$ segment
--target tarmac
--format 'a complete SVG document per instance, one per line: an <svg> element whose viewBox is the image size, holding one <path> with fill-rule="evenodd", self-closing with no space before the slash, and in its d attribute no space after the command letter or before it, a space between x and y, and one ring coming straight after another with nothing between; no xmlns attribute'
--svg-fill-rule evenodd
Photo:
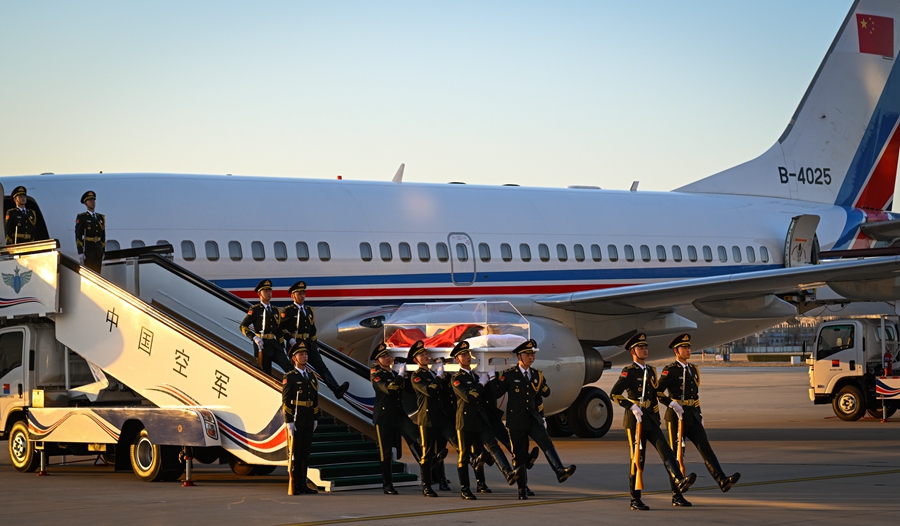
<svg viewBox="0 0 900 526"><path fill-rule="evenodd" d="M0 482L4 494L0 502L0 524L90 524L95 525L218 524L225 525L344 524L395 525L414 524L623 524L629 522L664 521L668 524L832 524L879 525L896 523L900 515L900 415L885 423L868 418L853 423L836 419L829 405L815 405L809 400L807 367L716 366L701 364L701 404L710 440L726 472L743 474L739 484L723 495L706 470L695 448L688 443L685 465L699 477L685 496L694 507L673 509L665 471L657 456L649 452L645 469L644 502L652 508L648 512L630 511L627 489L628 449L621 426L622 410L616 406L613 428L601 439L554 438L563 463L578 465L576 474L560 485L542 457L529 473L529 485L538 495L526 501L517 501L515 487L509 487L492 467L487 475L493 494L478 494L478 501L461 501L451 463L447 470L455 492L440 492L440 498L425 498L413 487L400 488L400 496L384 496L379 489L288 497L284 467L265 477L237 477L226 466L195 464L195 487L182 487L180 483L145 483L128 472L114 473L110 467L94 467L92 457L68 457L69 465L51 465L47 477L19 473L11 467L5 441L0 454ZM596 385L608 391L619 372L613 368Z"/></svg>

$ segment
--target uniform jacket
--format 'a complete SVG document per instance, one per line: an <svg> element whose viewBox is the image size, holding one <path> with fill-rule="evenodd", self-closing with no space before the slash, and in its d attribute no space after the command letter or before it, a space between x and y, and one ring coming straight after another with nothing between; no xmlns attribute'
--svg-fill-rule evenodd
<svg viewBox="0 0 900 526"><path fill-rule="evenodd" d="M401 427L402 418L409 418L402 406L402 395L407 383L407 377L397 374L393 371L376 365L370 372L370 378L375 394L375 401L373 409L373 424L389 427Z"/></svg>
<svg viewBox="0 0 900 526"><path fill-rule="evenodd" d="M15 207L7 210L5 218L6 224L5 232L7 244L21 243L35 241L37 218L36 212L27 208L23 213L19 208ZM15 240L13 238L17 236Z"/></svg>
<svg viewBox="0 0 900 526"><path fill-rule="evenodd" d="M317 335L315 324L315 315L312 307L304 304L305 317L295 303L291 303L289 306L285 307L281 313L280 324L279 328L285 341L289 341L292 337L298 341L305 341L307 345L307 349L316 349Z"/></svg>
<svg viewBox="0 0 900 526"><path fill-rule="evenodd" d="M411 373L409 382L417 396L418 411L417 416L417 425L424 427L440 427L449 421L449 417L444 411L442 398L447 387L442 378L436 376L426 367L420 366L417 370Z"/></svg>
<svg viewBox="0 0 900 526"><path fill-rule="evenodd" d="M99 248L101 253L105 248L105 216L102 214L96 214L92 215L86 211L77 215L75 228L76 246L79 255L85 252L85 247L92 248Z"/></svg>
<svg viewBox="0 0 900 526"><path fill-rule="evenodd" d="M246 336L252 340L255 336L263 337L263 327L265 327L265 334L271 335L275 338L263 338L266 339L273 339L280 343L283 341L283 334L279 327L281 316L280 310L275 306L271 304L269 312L267 312L263 304L259 303L251 307L241 323L241 330ZM265 316L265 323L262 321Z"/></svg>
<svg viewBox="0 0 900 526"><path fill-rule="evenodd" d="M495 380L497 386L500 392L508 394L506 424L509 429L527 430L531 428L532 422L536 421L542 425L543 397L550 396L550 390L541 371L530 367L531 381L527 380L519 367L515 366L502 372Z"/></svg>
<svg viewBox="0 0 900 526"><path fill-rule="evenodd" d="M294 368L285 374L282 381L283 395L283 414L285 423L299 422L304 423L316 420L319 412L318 403L318 380L311 370L307 369L306 380L298 369Z"/></svg>
<svg viewBox="0 0 900 526"><path fill-rule="evenodd" d="M661 373L657 388L659 398L661 403L668 405L673 400L683 405L685 423L700 423L702 418L699 403L699 392L700 374L697 366L688 362L689 373L685 378L684 367L676 361L665 366ZM670 407L665 414L666 421L677 421L677 415ZM695 402L682 404L682 400ZM681 390L684 385L684 391Z"/></svg>
<svg viewBox="0 0 900 526"><path fill-rule="evenodd" d="M468 432L479 432L489 427L489 417L483 400L490 395L485 386L481 385L477 376L473 373L461 368L451 379L452 389L456 396L456 429Z"/></svg>
<svg viewBox="0 0 900 526"><path fill-rule="evenodd" d="M652 424L658 426L660 424L657 393L657 376L656 371L652 366L646 365L646 391L644 391L644 371L636 362L621 369L621 373L610 393L612 400L625 409L624 425L628 427L635 422L635 415L629 410L633 404L641 406L643 411L642 424ZM643 403L640 402L643 394Z"/></svg>

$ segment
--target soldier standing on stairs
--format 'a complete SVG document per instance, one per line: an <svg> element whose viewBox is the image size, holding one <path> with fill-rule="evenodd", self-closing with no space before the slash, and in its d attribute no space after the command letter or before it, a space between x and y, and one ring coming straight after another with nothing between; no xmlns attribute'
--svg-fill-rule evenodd
<svg viewBox="0 0 900 526"><path fill-rule="evenodd" d="M283 414L288 433L288 468L289 480L288 495L314 494L319 492L307 486L307 473L313 433L317 425L318 409L318 382L315 376L307 367L308 355L305 342L299 341L291 349L291 358L294 368L287 372L282 380L283 396Z"/></svg>

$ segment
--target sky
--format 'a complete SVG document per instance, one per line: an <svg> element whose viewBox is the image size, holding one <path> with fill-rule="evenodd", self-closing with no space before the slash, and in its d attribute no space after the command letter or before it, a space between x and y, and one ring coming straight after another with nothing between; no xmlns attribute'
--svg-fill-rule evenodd
<svg viewBox="0 0 900 526"><path fill-rule="evenodd" d="M642 190L670 190L755 157L773 145L785 128L853 1L818 0L582 2L476 1L433 2L355 1L39 1L0 0L0 175L109 172L161 172L390 180L402 162L406 164L404 181L545 186L592 185L626 190L637 179Z"/></svg>

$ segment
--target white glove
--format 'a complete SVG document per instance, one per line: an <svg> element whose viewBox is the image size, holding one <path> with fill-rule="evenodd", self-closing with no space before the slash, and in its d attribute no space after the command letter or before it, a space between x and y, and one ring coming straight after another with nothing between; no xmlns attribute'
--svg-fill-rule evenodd
<svg viewBox="0 0 900 526"><path fill-rule="evenodd" d="M543 424L545 428L545 430L548 430L548 424L546 420L547 419L541 419L543 420Z"/></svg>
<svg viewBox="0 0 900 526"><path fill-rule="evenodd" d="M85 259L85 254L81 253L83 254L79 254L79 261L81 265L84 265Z"/></svg>
<svg viewBox="0 0 900 526"><path fill-rule="evenodd" d="M257 346L260 350L263 350L264 342L263 344L263 339L258 336L254 336L254 338L253 339Z"/></svg>
<svg viewBox="0 0 900 526"><path fill-rule="evenodd" d="M394 372L399 375L403 375L405 373L406 369L406 364L402 363L395 363L393 367Z"/></svg>
<svg viewBox="0 0 900 526"><path fill-rule="evenodd" d="M288 432L292 435L295 433L296 426L295 423L291 422L286 424Z"/></svg>
<svg viewBox="0 0 900 526"><path fill-rule="evenodd" d="M679 420L682 420L684 412L683 408L682 407L678 402L673 400L674 401L670 402L669 406L677 415Z"/></svg>
<svg viewBox="0 0 900 526"><path fill-rule="evenodd" d="M434 366L434 370L433 371L436 376L441 377L444 375L444 371L443 364L439 363Z"/></svg>
<svg viewBox="0 0 900 526"><path fill-rule="evenodd" d="M479 383L484 386L488 383L489 379L489 378L488 374L482 373L479 377Z"/></svg>
<svg viewBox="0 0 900 526"><path fill-rule="evenodd" d="M315 431L318 425L318 421L314 421L313 429L313 433Z"/></svg>
<svg viewBox="0 0 900 526"><path fill-rule="evenodd" d="M488 375L492 380L496 375L496 369L493 365L488 371Z"/></svg>
<svg viewBox="0 0 900 526"><path fill-rule="evenodd" d="M289 346L291 346L291 347L296 343L296 339L295 338L291 338L289 341Z"/></svg>
<svg viewBox="0 0 900 526"><path fill-rule="evenodd" d="M642 410L638 405L634 404L633 404L630 409L633 413L638 423L642 422Z"/></svg>

